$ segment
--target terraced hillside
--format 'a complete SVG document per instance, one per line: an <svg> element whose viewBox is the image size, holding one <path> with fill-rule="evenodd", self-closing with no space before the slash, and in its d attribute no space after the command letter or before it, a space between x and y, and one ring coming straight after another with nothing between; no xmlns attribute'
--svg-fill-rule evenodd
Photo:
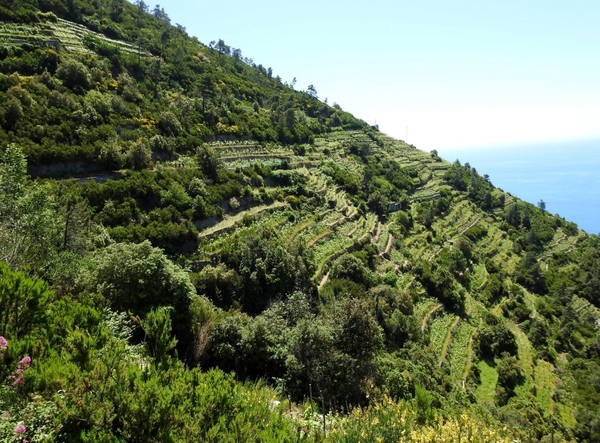
<svg viewBox="0 0 600 443"><path fill-rule="evenodd" d="M444 161L435 161L436 171L429 176L423 173L432 162L431 156L397 141L389 140L382 146L360 137L355 131L319 138L310 149L312 167L302 171L309 176L308 181L323 192L323 202L330 208L311 216L298 217L297 222L288 222L279 227L284 237L301 240L313 251L316 268L312 278L320 291L328 292L331 264L344 255L356 251L362 240L372 245L376 273L381 277L393 274L398 286L411 293L416 304L415 315L420 321L420 329L428 337L432 354L440 367L449 373L454 383L462 390L482 391L476 396L483 401L494 401L498 380L496 366L502 357L495 357L491 364L480 351L481 330L486 328L489 316L497 316L499 324L511 333L516 343L515 356L523 374L523 384L515 390L514 396L534 401L544 414L553 414L558 389L551 363L541 360L534 364L534 348L524 330L532 320L517 318L523 325L514 322L513 304L518 298L531 319L537 319L537 295L517 283L516 273L523 258L514 252L514 245L506 231L498 227L498 217L504 210L485 211L451 187L443 174L452 166ZM323 173L332 155L344 158L343 152L358 138L371 155L397 159L403 166L416 172L418 179L410 193L406 194L410 212L398 211L413 220L411 227L393 211L395 202L389 203L392 210L383 217L357 212L356 202L335 180ZM429 298L432 294L427 282L412 273L415 266L442 266L454 273L456 289L464 298L464 307L459 309ZM556 234L540 254L540 262L553 254L571 249L581 235L578 231L566 236L559 227ZM452 200L428 228L419 222L422 201L431 206L442 199ZM346 157L344 162L336 162L336 166L350 174L365 172L358 158ZM566 421L573 424L573 408L566 403L561 406ZM574 310L590 312L588 302L578 298ZM497 274L499 268L503 270L505 281L499 281ZM466 260L462 265L451 260ZM327 148L328 157L321 154ZM244 153L238 159L243 162ZM462 256L456 257L458 249ZM468 255L464 252L468 245Z"/></svg>
<svg viewBox="0 0 600 443"><path fill-rule="evenodd" d="M148 52L140 47L120 40L113 39L79 24L53 16L47 16L47 20L37 24L24 24L0 23L0 42L7 47L14 46L29 45L42 47L46 46L61 51L83 54L90 54L94 52L89 48L95 40L102 44L113 46L124 52L146 57L151 56Z"/></svg>

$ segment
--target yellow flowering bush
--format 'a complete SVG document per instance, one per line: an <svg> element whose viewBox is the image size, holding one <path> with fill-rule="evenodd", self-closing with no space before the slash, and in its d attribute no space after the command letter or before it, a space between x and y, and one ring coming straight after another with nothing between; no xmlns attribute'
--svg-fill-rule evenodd
<svg viewBox="0 0 600 443"><path fill-rule="evenodd" d="M356 408L349 415L340 417L334 424L333 428L328 437L328 441L345 442L370 442L374 443L383 442L397 442L404 435L409 433L416 421L416 413L411 410L409 404L402 402L395 402L385 395L382 400L366 408Z"/></svg>
<svg viewBox="0 0 600 443"><path fill-rule="evenodd" d="M506 428L501 429L482 422L472 416L463 413L460 417L454 417L446 419L439 417L433 425L425 426L414 428L406 435L404 435L399 439L399 443L428 443L432 442L443 443L452 443L456 442L473 443L510 443L518 441L508 436Z"/></svg>
<svg viewBox="0 0 600 443"><path fill-rule="evenodd" d="M153 130L154 129L156 125L156 121L150 118L148 118L140 117L142 118L134 117L131 119L131 123L143 129L149 130Z"/></svg>
<svg viewBox="0 0 600 443"><path fill-rule="evenodd" d="M457 417L445 417L438 414L431 424L419 424L416 407L409 402L395 402L385 395L382 400L366 408L357 408L345 417L341 417L333 424L326 441L353 443L381 443L385 442L410 443L453 443L457 442L470 443L518 443L510 434L507 429L499 427L471 414L465 413Z"/></svg>
<svg viewBox="0 0 600 443"><path fill-rule="evenodd" d="M235 134L239 132L240 128L236 125L227 125L220 122L216 124L216 127L218 132L222 134Z"/></svg>

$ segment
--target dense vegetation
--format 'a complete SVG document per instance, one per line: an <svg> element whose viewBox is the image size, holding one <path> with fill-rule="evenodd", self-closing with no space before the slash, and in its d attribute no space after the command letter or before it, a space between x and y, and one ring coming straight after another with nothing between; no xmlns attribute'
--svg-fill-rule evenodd
<svg viewBox="0 0 600 443"><path fill-rule="evenodd" d="M340 109L318 100L314 85L300 92L219 39L206 47L170 21L163 8L112 0L31 0L0 8L0 308L0 437L1 441L373 441L596 441L600 440L600 239L579 230L576 225L503 192L468 164L452 163L385 135Z"/></svg>

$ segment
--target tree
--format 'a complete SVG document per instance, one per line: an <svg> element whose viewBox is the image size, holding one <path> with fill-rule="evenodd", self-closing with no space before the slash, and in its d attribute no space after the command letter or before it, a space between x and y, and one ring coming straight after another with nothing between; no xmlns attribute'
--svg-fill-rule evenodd
<svg viewBox="0 0 600 443"><path fill-rule="evenodd" d="M546 209L546 203L543 199L539 199L541 200L537 203L538 208L545 212Z"/></svg>
<svg viewBox="0 0 600 443"><path fill-rule="evenodd" d="M90 211L86 201L79 195L66 187L59 185L57 196L57 207L60 217L61 240L59 249L62 251L69 251L81 254L87 249L87 244L89 241Z"/></svg>
<svg viewBox="0 0 600 443"><path fill-rule="evenodd" d="M6 123L6 129L13 128L17 121L22 117L24 113L23 108L19 100L14 97L10 97L7 101L5 105L4 114L4 120Z"/></svg>
<svg viewBox="0 0 600 443"><path fill-rule="evenodd" d="M230 245L223 258L230 269L236 269L243 280L243 287L241 299L241 304L245 311L251 313L261 313L271 302L284 298L294 292L295 289L303 289L309 285L307 266L303 256L303 251L296 251L282 239L274 228L260 228L250 232Z"/></svg>
<svg viewBox="0 0 600 443"><path fill-rule="evenodd" d="M186 326L187 312L191 298L197 294L186 272L170 261L161 249L153 247L148 240L142 243L116 243L95 252L91 259L91 268L81 278L83 286L90 292L102 295L110 304L113 310L129 311L134 315L143 316L153 308L164 306L170 306L174 308L173 316L177 333L188 334Z"/></svg>
<svg viewBox="0 0 600 443"><path fill-rule="evenodd" d="M111 19L116 22L120 22L122 18L122 14L124 9L124 0L112 0L111 13Z"/></svg>
<svg viewBox="0 0 600 443"><path fill-rule="evenodd" d="M307 89L307 93L313 98L318 99L317 91L314 86L315 85L309 85Z"/></svg>
<svg viewBox="0 0 600 443"><path fill-rule="evenodd" d="M362 285L366 288L369 288L374 284L375 278L373 274L357 256L349 254L344 254L333 263L330 273L330 278L335 279L347 279Z"/></svg>
<svg viewBox="0 0 600 443"><path fill-rule="evenodd" d="M0 335L12 338L19 339L32 332L34 328L40 327L45 316L47 305L55 295L49 289L46 283L36 278L32 279L28 277L21 271L13 271L5 264L0 261Z"/></svg>
<svg viewBox="0 0 600 443"><path fill-rule="evenodd" d="M165 207L172 206L176 208L181 211L185 211L191 207L193 201L191 197L187 194L183 186L174 181L168 189L160 192L161 198L161 204L165 206Z"/></svg>
<svg viewBox="0 0 600 443"><path fill-rule="evenodd" d="M202 100L202 114L205 115L207 102L214 98L216 93L216 89L214 77L210 74L206 74L201 77L199 86L199 90Z"/></svg>
<svg viewBox="0 0 600 443"><path fill-rule="evenodd" d="M343 352L349 355L357 361L357 366L362 365L368 365L373 356L379 352L383 345L383 336L382 331L374 317L374 307L372 301L365 299L350 298L341 301L335 305L330 314L332 319L342 329L337 340L337 348ZM354 369L360 369L363 373L361 377L366 375L368 368L363 367Z"/></svg>
<svg viewBox="0 0 600 443"><path fill-rule="evenodd" d="M56 77L62 80L64 85L71 89L76 90L79 88L86 90L90 88L92 82L91 79L91 73L87 67L83 63L71 58L65 58L60 64L56 72Z"/></svg>
<svg viewBox="0 0 600 443"><path fill-rule="evenodd" d="M232 55L233 58L236 63L242 59L242 53L241 49L233 48Z"/></svg>
<svg viewBox="0 0 600 443"><path fill-rule="evenodd" d="M175 114L171 111L168 110L161 113L159 123L158 125L160 130L167 136L177 136L182 132L183 128L179 120Z"/></svg>
<svg viewBox="0 0 600 443"><path fill-rule="evenodd" d="M206 296L218 307L224 309L229 309L236 300L236 293L240 292L243 282L237 271L229 268L225 264L221 263L216 266L207 265L202 271L194 276L194 283L199 293Z"/></svg>
<svg viewBox="0 0 600 443"><path fill-rule="evenodd" d="M546 291L546 279L534 252L528 252L523 258L517 272L516 278L517 282L538 293L543 295Z"/></svg>
<svg viewBox="0 0 600 443"><path fill-rule="evenodd" d="M286 387L294 397L301 398L308 390L314 386L316 391L329 394L328 390L335 387L335 379L332 374L338 354L335 348L335 341L336 329L333 324L320 317L312 319L303 319L294 327L289 336L288 349L289 354L286 359Z"/></svg>
<svg viewBox="0 0 600 443"><path fill-rule="evenodd" d="M135 4L138 8L138 26L141 22L142 17L143 18L144 13L148 13L149 9L149 6L142 0L136 0Z"/></svg>
<svg viewBox="0 0 600 443"><path fill-rule="evenodd" d="M296 363L304 364L304 371L297 375L306 377L320 397L329 401L349 402L353 404L364 403L367 380L372 379L375 373L373 359L383 347L383 337L382 332L373 315L373 307L371 301L364 299L349 298L336 304L331 311L312 322L300 322L292 334L291 354L299 360L288 359L288 369L293 369ZM315 325L316 333L308 333L303 328L310 325ZM305 339L307 343L294 343L294 339ZM324 321L318 321L324 317Z"/></svg>
<svg viewBox="0 0 600 443"><path fill-rule="evenodd" d="M159 307L150 311L140 322L145 334L145 344L149 355L154 358L155 362L165 368L169 361L169 353L174 350L177 343L176 339L171 336L171 325L170 308L164 307Z"/></svg>
<svg viewBox="0 0 600 443"><path fill-rule="evenodd" d="M517 355L517 345L515 337L509 329L503 324L500 323L492 326L485 326L479 330L476 337L479 347L480 354L485 358L492 358L501 356L503 353L507 353L511 355Z"/></svg>
<svg viewBox="0 0 600 443"><path fill-rule="evenodd" d="M226 45L223 39L219 39L215 46L215 47L220 54L225 55L231 55L231 47L227 45Z"/></svg>
<svg viewBox="0 0 600 443"><path fill-rule="evenodd" d="M53 202L45 189L29 180L27 173L27 163L22 150L14 145L9 145L0 159L0 261L4 261L14 268L29 265L36 265L41 269L56 251L56 215L54 211Z"/></svg>
<svg viewBox="0 0 600 443"><path fill-rule="evenodd" d="M148 166L151 160L151 153L150 149L144 141L135 141L131 146L127 152L127 161L129 165L132 169L141 170Z"/></svg>
<svg viewBox="0 0 600 443"><path fill-rule="evenodd" d="M97 157L100 164L107 169L116 170L120 169L124 166L125 158L122 152L121 147L116 139L113 139L108 141L101 146Z"/></svg>
<svg viewBox="0 0 600 443"><path fill-rule="evenodd" d="M521 381L523 377L521 368L517 358L513 356L506 356L500 360L500 361L496 368L498 375L498 383L496 389L496 397L499 404L502 405L506 404L509 398L515 395L514 389Z"/></svg>
<svg viewBox="0 0 600 443"><path fill-rule="evenodd" d="M170 24L170 19L168 15L165 11L164 8L162 8L157 4L154 9L153 14L156 18L163 21L167 24Z"/></svg>
<svg viewBox="0 0 600 443"><path fill-rule="evenodd" d="M433 421L434 417L434 410L432 406L433 398L431 394L424 388L420 385L416 384L415 387L415 400L418 420L422 423L428 423Z"/></svg>
<svg viewBox="0 0 600 443"><path fill-rule="evenodd" d="M464 293L461 289L457 288L456 281L448 269L446 263L438 259L432 264L427 261L422 261L418 263L416 271L418 277L430 296L434 297L441 301L447 308L456 312L462 312L464 309L465 298Z"/></svg>
<svg viewBox="0 0 600 443"><path fill-rule="evenodd" d="M161 50L163 54L164 54L166 46L171 37L171 35L170 28L166 28L161 34ZM157 65L158 67L161 65Z"/></svg>

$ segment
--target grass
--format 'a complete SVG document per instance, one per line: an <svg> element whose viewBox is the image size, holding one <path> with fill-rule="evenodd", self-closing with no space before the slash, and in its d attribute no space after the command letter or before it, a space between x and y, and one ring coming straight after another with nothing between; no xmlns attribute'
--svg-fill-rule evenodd
<svg viewBox="0 0 600 443"><path fill-rule="evenodd" d="M488 312L487 308L482 303L478 301L469 293L467 293L465 299L465 310L467 314L470 318L475 318L482 319Z"/></svg>
<svg viewBox="0 0 600 443"><path fill-rule="evenodd" d="M482 289L487 281L488 274L487 269L484 264L479 263L473 266L471 277L471 287L477 290Z"/></svg>
<svg viewBox="0 0 600 443"><path fill-rule="evenodd" d="M317 214L313 215L301 220L286 233L286 237L291 242L299 235L310 235L311 232L318 227L319 223L328 213L333 212L329 209Z"/></svg>
<svg viewBox="0 0 600 443"><path fill-rule="evenodd" d="M563 422L567 427L572 429L576 427L577 421L575 415L575 409L571 406L565 405L557 402L556 406L556 410Z"/></svg>
<svg viewBox="0 0 600 443"><path fill-rule="evenodd" d="M511 321L507 321L506 324L510 331L514 334L518 349L518 356L520 364L524 374L524 383L515 388L515 393L520 397L525 398L529 398L531 392L535 385L534 378L534 365L533 358L534 350L526 334L522 331L518 325Z"/></svg>
<svg viewBox="0 0 600 443"><path fill-rule="evenodd" d="M531 317L534 318L538 316L536 305L536 296L522 287L521 288L523 291L525 304L531 311Z"/></svg>
<svg viewBox="0 0 600 443"><path fill-rule="evenodd" d="M461 319L457 316L447 331L440 354L438 362L439 367L440 365L441 367L447 355L447 353L453 338L453 332L460 320Z"/></svg>
<svg viewBox="0 0 600 443"><path fill-rule="evenodd" d="M556 385L555 377L553 373L554 367L551 363L542 360L538 360L534 372L534 382L536 389L536 400L544 411L551 414L554 410L554 406L553 395L555 391Z"/></svg>
<svg viewBox="0 0 600 443"><path fill-rule="evenodd" d="M495 368L495 363L482 360L477 365L480 375L480 382L475 392L475 396L479 401L487 403L494 404L495 394L495 390L498 380L498 374Z"/></svg>
<svg viewBox="0 0 600 443"><path fill-rule="evenodd" d="M554 237L551 243L547 246L546 251L542 254L542 258L548 258L553 256L553 254L558 254L567 253L574 248L577 242L582 234L578 232L578 235L569 237L562 229L563 228L558 228L555 233Z"/></svg>
<svg viewBox="0 0 600 443"><path fill-rule="evenodd" d="M381 253L381 255L388 255L393 245L393 242L394 238L392 234L393 233L388 233L388 238L384 249Z"/></svg>
<svg viewBox="0 0 600 443"><path fill-rule="evenodd" d="M381 231L379 232L379 236L377 239L376 245L379 252L381 253L385 251L389 238L389 230L390 226L387 222L386 224L381 225Z"/></svg>
<svg viewBox="0 0 600 443"><path fill-rule="evenodd" d="M507 321L506 324L510 331L514 334L518 348L518 355L521 366L524 371L527 375L531 377L533 373L534 364L533 363L533 349L531 344L527 336L515 323L511 321Z"/></svg>
<svg viewBox="0 0 600 443"><path fill-rule="evenodd" d="M471 351L470 353L473 331L474 333L474 328L463 320L455 330L450 353L450 371L453 379L459 381L463 379L470 361Z"/></svg>
<svg viewBox="0 0 600 443"><path fill-rule="evenodd" d="M580 297L574 296L572 304L573 308L581 320L590 315L596 319L597 324L600 324L600 309L591 304L590 302Z"/></svg>
<svg viewBox="0 0 600 443"><path fill-rule="evenodd" d="M425 321L429 318L434 309L438 309L442 306L437 299L430 298L421 301L414 306L414 314L416 317Z"/></svg>
<svg viewBox="0 0 600 443"><path fill-rule="evenodd" d="M319 244L314 247L315 252L314 256L317 263L317 268L313 277L313 281L318 281L321 277L325 266L328 262L332 261L338 257L343 253L354 247L353 241L350 239L346 239L335 237L328 242Z"/></svg>
<svg viewBox="0 0 600 443"><path fill-rule="evenodd" d="M447 337L450 332L454 322L455 322L455 317L451 315L447 314L435 319L431 325L429 331L430 345L435 354L439 357L441 356L444 349Z"/></svg>
<svg viewBox="0 0 600 443"><path fill-rule="evenodd" d="M309 248L314 246L322 240L326 239L332 236L333 232L330 228L324 228L318 232L314 236L309 239L307 239L306 244Z"/></svg>

